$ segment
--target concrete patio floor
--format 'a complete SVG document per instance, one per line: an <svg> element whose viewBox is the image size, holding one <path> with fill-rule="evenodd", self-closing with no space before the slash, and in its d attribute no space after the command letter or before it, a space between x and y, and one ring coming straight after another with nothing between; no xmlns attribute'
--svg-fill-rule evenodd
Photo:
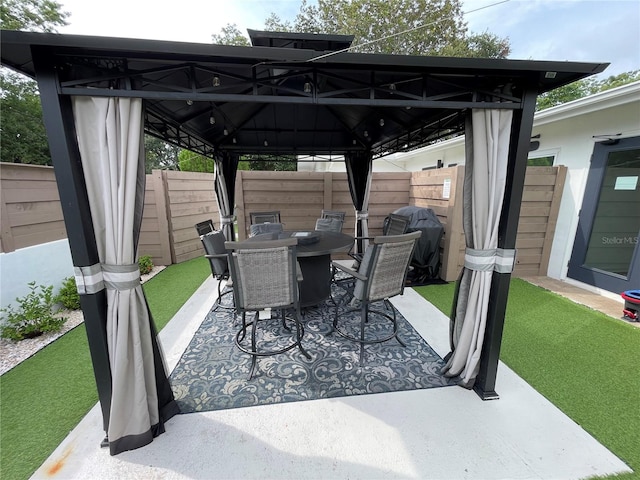
<svg viewBox="0 0 640 480"><path fill-rule="evenodd" d="M104 435L99 407L95 406L31 478L98 479L248 479L252 478L325 479L417 478L424 479L578 479L631 471L626 465L503 364L499 365L496 389L501 399L483 402L474 392L457 387L450 387L279 404L176 416L166 424L166 432L146 447L113 457L98 446ZM210 277L160 334L169 370L173 369L215 299L215 283ZM448 318L410 289L392 302L442 357L448 352Z"/></svg>

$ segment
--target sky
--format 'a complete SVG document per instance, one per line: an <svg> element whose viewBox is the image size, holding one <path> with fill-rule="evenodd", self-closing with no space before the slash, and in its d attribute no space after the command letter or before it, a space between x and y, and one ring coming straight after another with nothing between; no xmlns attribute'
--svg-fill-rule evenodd
<svg viewBox="0 0 640 480"><path fill-rule="evenodd" d="M463 0L466 21L471 32L480 33L487 31L510 40L512 50L509 58L522 59L612 63L600 77L605 77L640 68L640 0ZM283 20L293 20L300 6L300 0L113 0L101 5L94 0L58 0L63 6L63 10L71 13L68 26L59 29L59 33L153 39L205 43L211 43L211 34L218 33L226 24L236 24L243 33L250 29L264 29L264 21L273 11Z"/></svg>

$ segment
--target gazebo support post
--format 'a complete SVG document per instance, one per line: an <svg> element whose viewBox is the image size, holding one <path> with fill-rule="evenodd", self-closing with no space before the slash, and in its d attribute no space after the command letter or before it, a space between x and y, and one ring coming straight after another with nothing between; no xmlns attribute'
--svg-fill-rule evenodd
<svg viewBox="0 0 640 480"><path fill-rule="evenodd" d="M73 263L75 267L90 266L99 263L96 241L86 188L75 131L75 124L70 97L58 94L58 80L55 70L48 60L51 56L44 51L34 49L33 56L43 113L43 118L46 130ZM105 289L93 294L80 294L80 301L85 320L85 326L103 418L103 427L106 433L108 427L112 393L111 374L106 334L107 302Z"/></svg>
<svg viewBox="0 0 640 480"><path fill-rule="evenodd" d="M515 249L517 230L519 219L532 129L537 96L537 90L530 85L523 95L522 108L514 111L513 117L505 193L498 233L498 248L507 249ZM485 332L479 371L473 389L485 401L499 398L495 387L511 274L494 272L492 278Z"/></svg>

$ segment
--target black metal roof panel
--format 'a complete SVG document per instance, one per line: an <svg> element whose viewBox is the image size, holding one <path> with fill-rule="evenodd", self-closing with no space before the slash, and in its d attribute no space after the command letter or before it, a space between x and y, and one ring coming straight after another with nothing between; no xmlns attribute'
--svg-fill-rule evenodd
<svg viewBox="0 0 640 480"><path fill-rule="evenodd" d="M248 33L253 46L305 49L324 52L343 50L349 48L353 42L354 36L350 35L335 35L285 32L273 32L248 29Z"/></svg>

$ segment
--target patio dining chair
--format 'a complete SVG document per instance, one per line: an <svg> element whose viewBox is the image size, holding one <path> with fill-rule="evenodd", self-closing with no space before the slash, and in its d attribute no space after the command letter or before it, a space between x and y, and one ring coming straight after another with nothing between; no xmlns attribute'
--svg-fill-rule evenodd
<svg viewBox="0 0 640 480"><path fill-rule="evenodd" d="M250 222L249 235L250 237L265 233L278 233L282 232L284 228L280 218L280 211L270 211L268 212L250 212Z"/></svg>
<svg viewBox="0 0 640 480"><path fill-rule="evenodd" d="M342 211L327 210L323 209L321 213L321 218L325 219L328 218L335 218L340 220L344 222L346 214L346 212Z"/></svg>
<svg viewBox="0 0 640 480"><path fill-rule="evenodd" d="M218 281L218 296L212 309L214 311L219 309L226 310L235 310L235 306L226 306L221 303L222 297L232 292L232 282L230 279L230 272L228 264L227 252L225 246L225 237L222 231L213 231L200 236L205 252L205 256L209 261L213 277ZM224 292L222 289L222 282L226 280L226 286L230 288Z"/></svg>
<svg viewBox="0 0 640 480"><path fill-rule="evenodd" d="M195 226L199 236L201 236L205 234L210 233L215 231L214 222L210 219L205 221L197 223Z"/></svg>
<svg viewBox="0 0 640 480"><path fill-rule="evenodd" d="M364 345L385 342L394 338L404 347L405 345L399 337L395 310L389 301L390 298L403 293L406 278L415 245L422 232L417 231L407 234L375 237L367 249L357 271L337 262L332 262L334 283L345 292L338 301L332 296L335 306L335 312L332 329L345 338L360 344L359 359L361 366L364 362ZM374 324L370 320L370 315L376 315L391 322L391 331L386 331L379 336L367 335L367 326ZM350 312L360 311L359 331L355 325L347 325ZM337 269L346 274L346 278L337 281ZM372 308L372 305L382 303L384 310ZM344 327L338 324L342 318Z"/></svg>
<svg viewBox="0 0 640 480"><path fill-rule="evenodd" d="M323 208L320 218L316 220L315 230L322 231L331 231L340 233L342 229L346 212L325 210Z"/></svg>
<svg viewBox="0 0 640 480"><path fill-rule="evenodd" d="M254 376L258 357L276 355L297 347L307 359L312 359L301 344L304 330L301 320L301 314L298 290L298 281L303 281L296 259L296 250L297 238L288 238L280 240L245 242L225 242L225 247L228 251L228 261L234 286L233 290L236 310L242 317L242 326L236 335L235 343L239 349L251 356L250 379ZM266 332L258 346L257 328L259 323L268 321L260 319L259 312L268 309L279 309L283 326L286 331L290 330L286 323L287 319L292 317L295 325L295 332L290 340L283 345L283 340L274 337L273 331ZM247 312L254 312L253 319L247 323ZM250 327L250 339L246 338ZM287 311L292 312L290 316L286 316Z"/></svg>
<svg viewBox="0 0 640 480"><path fill-rule="evenodd" d="M406 233L408 227L411 219L408 216L392 213L385 218L383 225L383 235L401 235Z"/></svg>
<svg viewBox="0 0 640 480"><path fill-rule="evenodd" d="M250 231L249 236L251 237L262 234L267 233L279 233L283 232L283 224L279 223L271 223L267 222L265 223L261 223L250 226Z"/></svg>
<svg viewBox="0 0 640 480"><path fill-rule="evenodd" d="M383 235L385 236L405 234L410 222L410 217L398 214L390 213L385 219L383 223ZM358 263L362 261L364 253L360 252L350 252L349 255ZM371 240L373 237L356 237L356 240Z"/></svg>
<svg viewBox="0 0 640 480"><path fill-rule="evenodd" d="M271 211L267 212L250 212L250 224L253 225L264 223L281 223L280 215L280 211Z"/></svg>

